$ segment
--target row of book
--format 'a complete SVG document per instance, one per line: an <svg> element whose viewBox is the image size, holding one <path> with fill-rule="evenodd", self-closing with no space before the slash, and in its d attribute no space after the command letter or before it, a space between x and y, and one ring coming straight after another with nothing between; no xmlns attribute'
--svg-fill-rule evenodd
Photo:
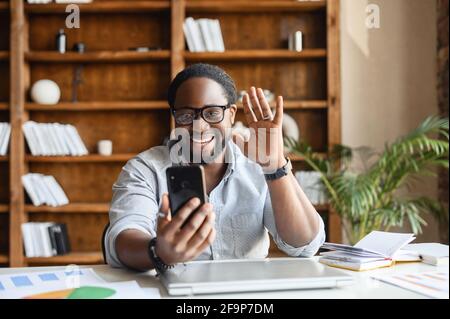
<svg viewBox="0 0 450 319"><path fill-rule="evenodd" d="M311 202L312 204L317 205L326 204L328 201L326 190L321 180L321 173L317 172L309 171L299 171L295 173L296 178L298 181L305 194Z"/></svg>
<svg viewBox="0 0 450 319"><path fill-rule="evenodd" d="M50 257L58 255L63 255L68 253L71 251L68 233L66 224L62 224L49 222L29 222L21 225L22 237L23 237L24 247L26 257Z"/></svg>
<svg viewBox="0 0 450 319"><path fill-rule="evenodd" d="M33 121L27 121L23 126L23 131L29 148L32 155L37 156L65 156L69 155L74 156L81 156L86 155L89 153L77 130L73 125L56 123L37 123Z"/></svg>
<svg viewBox="0 0 450 319"><path fill-rule="evenodd" d="M0 156L5 156L7 153L11 132L11 127L9 123L0 123Z"/></svg>
<svg viewBox="0 0 450 319"><path fill-rule="evenodd" d="M225 48L221 30L220 23L218 19L208 19L204 18L195 20L191 17L187 17L183 25L183 29L189 51L192 52L224 52Z"/></svg>
<svg viewBox="0 0 450 319"><path fill-rule="evenodd" d="M42 174L30 173L22 176L22 183L30 199L34 206L49 205L47 206L56 207L66 205L70 202L62 188L53 176L47 176Z"/></svg>

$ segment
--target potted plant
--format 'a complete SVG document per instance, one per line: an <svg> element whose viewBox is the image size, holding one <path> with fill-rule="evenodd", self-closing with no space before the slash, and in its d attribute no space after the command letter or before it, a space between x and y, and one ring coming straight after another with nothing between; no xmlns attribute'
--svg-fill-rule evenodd
<svg viewBox="0 0 450 319"><path fill-rule="evenodd" d="M321 173L321 181L325 187L330 205L340 215L346 235L352 245L374 230L388 231L392 226L402 226L406 218L409 222L413 232L419 234L426 223L422 217L424 213L431 213L442 220L446 215L445 210L439 202L423 196L402 195L401 189L408 189L412 180L417 180L420 175L436 175L435 167L444 167L448 170L449 132L449 120L436 117L429 117L414 130L407 135L386 146L381 154L377 154L366 147L354 149L341 145L336 145L326 158L322 158L314 153L309 145L303 142L298 142L290 138L285 138L285 143L292 153L302 156L307 164L314 170ZM357 152L368 166L364 169L358 172L351 168L352 160Z"/></svg>

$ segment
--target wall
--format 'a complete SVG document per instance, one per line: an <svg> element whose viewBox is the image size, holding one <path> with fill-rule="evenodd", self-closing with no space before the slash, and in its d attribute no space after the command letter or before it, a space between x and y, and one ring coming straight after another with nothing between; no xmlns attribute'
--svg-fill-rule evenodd
<svg viewBox="0 0 450 319"><path fill-rule="evenodd" d="M415 128L426 116L433 114L438 114L436 82L436 49L437 45L436 4L434 0L341 0L342 111L343 143L352 146L369 145L381 151L386 141L391 141ZM367 29L365 22L367 15L366 10L367 4L378 4L381 16L380 29ZM438 224L428 217L429 225L418 240L425 241L439 241ZM437 197L437 182L428 180L414 190L419 193Z"/></svg>

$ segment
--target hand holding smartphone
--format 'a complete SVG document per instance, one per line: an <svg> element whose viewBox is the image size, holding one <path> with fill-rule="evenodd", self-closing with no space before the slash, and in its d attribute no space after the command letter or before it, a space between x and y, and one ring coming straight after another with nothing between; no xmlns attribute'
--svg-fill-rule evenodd
<svg viewBox="0 0 450 319"><path fill-rule="evenodd" d="M173 218L177 214L178 210L182 207L191 199L196 197L200 199L201 205L207 202L205 188L205 180L204 171L202 166L194 165L196 166L178 166L170 167L166 170L167 188L168 186L170 209Z"/></svg>

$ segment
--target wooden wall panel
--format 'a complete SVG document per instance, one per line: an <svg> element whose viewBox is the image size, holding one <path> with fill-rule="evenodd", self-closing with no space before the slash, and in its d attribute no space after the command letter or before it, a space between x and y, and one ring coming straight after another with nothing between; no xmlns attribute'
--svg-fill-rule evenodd
<svg viewBox="0 0 450 319"><path fill-rule="evenodd" d="M82 82L78 88L78 101L121 101L144 100L161 100L166 98L167 89L170 79L170 68L169 63L158 62L158 63L105 64L89 64L84 66L82 73ZM37 63L32 65L31 70L31 83L41 79L50 79L56 82L61 89L62 93L61 101L70 102L72 98L72 86L75 69L80 65L74 64L45 64Z"/></svg>
<svg viewBox="0 0 450 319"><path fill-rule="evenodd" d="M67 49L72 51L74 43L81 42L85 43L87 51L110 50L114 51L125 50L134 47L142 46L147 47L158 47L162 49L170 49L170 25L169 12L124 13L119 13L104 15L85 13L81 12L80 29L65 29L67 36ZM62 14L52 14L48 15L30 15L30 50L55 50L55 36L60 28L64 28L66 15Z"/></svg>
<svg viewBox="0 0 450 319"><path fill-rule="evenodd" d="M319 100L326 99L327 95L326 72L326 65L325 61L317 60L305 62L305 61L288 62L278 61L242 63L216 63L221 67L235 80L238 91L243 90L249 90L251 86L255 86L270 90L278 95L283 95L286 100Z"/></svg>

